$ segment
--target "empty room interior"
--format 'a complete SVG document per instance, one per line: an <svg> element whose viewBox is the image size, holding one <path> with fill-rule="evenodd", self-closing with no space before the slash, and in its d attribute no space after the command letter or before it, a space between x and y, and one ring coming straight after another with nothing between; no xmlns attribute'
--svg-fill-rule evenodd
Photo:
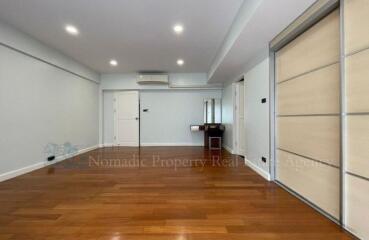
<svg viewBox="0 0 369 240"><path fill-rule="evenodd" d="M230 240L369 239L369 0L88 0L0 0L0 240L92 239L97 240Z"/></svg>

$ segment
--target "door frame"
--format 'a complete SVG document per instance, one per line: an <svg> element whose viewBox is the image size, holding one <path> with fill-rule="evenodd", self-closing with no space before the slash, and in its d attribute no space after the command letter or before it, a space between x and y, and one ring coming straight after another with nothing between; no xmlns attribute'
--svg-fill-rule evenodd
<svg viewBox="0 0 369 240"><path fill-rule="evenodd" d="M233 132L233 148L234 154L242 156L246 157L245 156L245 152L242 152L240 146L239 141L240 143L240 131L239 112L240 100L239 96L240 88L243 87L244 89L244 79L242 76L242 79L234 83L233 84L233 89L232 87L233 95L233 121L234 125ZM244 107L245 109L245 103L244 105L243 103ZM244 119L244 123L245 125L245 121ZM244 98L245 100L245 95ZM245 115L245 110L244 113ZM245 145L244 148L246 147Z"/></svg>
<svg viewBox="0 0 369 240"><path fill-rule="evenodd" d="M113 129L114 137L113 146L122 146L117 143L117 136L116 138L117 130L117 124L116 113L117 115L116 109L117 105L116 107L117 101L116 94L122 93L126 93L133 92L137 93L138 101L138 120L137 118L138 124L138 143L137 147L140 147L140 127L141 123L140 112L141 112L140 105L140 91L136 90L125 90L123 91L119 90L113 92L114 96L113 101L114 108L113 115ZM134 147L136 147L135 145Z"/></svg>
<svg viewBox="0 0 369 240"><path fill-rule="evenodd" d="M139 142L138 147L141 147L141 93L140 91L135 89L131 90L117 89L111 90L107 89L109 90L101 90L100 98L100 109L99 113L100 117L100 122L99 126L100 130L99 142L101 147L110 147L119 146L115 144L115 139L110 143L105 143L105 124L106 118L104 112L105 112L104 105L105 104L104 99L104 93L109 92L113 93L114 94L117 92L138 92L138 104L139 120L138 118L139 123L139 127L138 142ZM113 117L112 115L113 121L113 134L115 134L115 121L114 110L113 112ZM113 104L113 109L115 104L114 96L112 104Z"/></svg>

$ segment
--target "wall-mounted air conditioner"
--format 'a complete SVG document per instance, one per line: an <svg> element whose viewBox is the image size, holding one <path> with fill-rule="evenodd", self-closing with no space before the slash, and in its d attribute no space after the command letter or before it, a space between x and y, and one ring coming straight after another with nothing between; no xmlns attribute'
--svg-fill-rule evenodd
<svg viewBox="0 0 369 240"><path fill-rule="evenodd" d="M169 79L168 75L162 74L139 74L137 78L137 83L140 84L169 84Z"/></svg>

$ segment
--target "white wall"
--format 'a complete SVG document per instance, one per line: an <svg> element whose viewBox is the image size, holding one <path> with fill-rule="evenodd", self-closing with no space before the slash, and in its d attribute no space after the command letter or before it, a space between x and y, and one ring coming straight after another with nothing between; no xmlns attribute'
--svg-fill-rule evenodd
<svg viewBox="0 0 369 240"><path fill-rule="evenodd" d="M150 110L146 113L141 111L141 139L142 145L153 145L157 144L162 145L198 145L203 146L203 132L190 132L190 124L204 124L203 104L204 98L221 98L221 90L179 90L177 91L145 91L141 92L141 108Z"/></svg>
<svg viewBox="0 0 369 240"><path fill-rule="evenodd" d="M245 120L246 142L246 158L258 167L266 172L269 172L270 158L269 142L270 136L269 116L270 114L269 103L270 105L269 92L269 57L258 64L244 75L245 82ZM267 98L267 103L263 104L261 102L261 98ZM262 156L267 158L267 163L263 163L261 160Z"/></svg>
<svg viewBox="0 0 369 240"><path fill-rule="evenodd" d="M224 134L223 145L228 151L232 151L233 153L233 123L234 113L233 109L234 109L233 103L234 89L232 84L228 84L223 90L222 99L222 123L226 126L226 130Z"/></svg>
<svg viewBox="0 0 369 240"><path fill-rule="evenodd" d="M108 146L113 145L114 139L114 118L113 120L114 112L114 91L105 91L103 94L103 110L102 108L103 115L102 119L103 121L103 130L101 134L102 134L103 141L102 143Z"/></svg>
<svg viewBox="0 0 369 240"><path fill-rule="evenodd" d="M45 146L49 143L61 144L69 142L81 148L89 148L97 145L98 141L98 83L82 78L39 60L4 46L0 44L0 131L2 136L0 142L1 159L0 164L0 181L42 166L46 163ZM0 24L0 40L9 39L8 44L14 44L10 47L17 49L21 48L23 52L34 47L37 51L32 51L32 54L39 54L43 56L35 56L54 63L67 63L61 67L75 66L73 60L68 61L67 57L56 54L56 52L7 26L5 31ZM84 77L91 78L99 76L91 71L79 71L78 74L88 73ZM80 68L76 66L73 71Z"/></svg>
<svg viewBox="0 0 369 240"><path fill-rule="evenodd" d="M140 85L136 83L137 74L103 74L101 77L101 88L103 112L102 127L102 136L101 143L109 145L113 143L114 130L113 127L113 92L120 90L140 90L141 109L148 108L150 109L148 113L141 112L141 132L140 136L142 145L203 145L203 133L191 133L189 130L191 124L203 124L203 100L206 98L221 98L222 93L222 89L173 89L166 85ZM169 74L169 80L172 85L186 87L201 86L205 85L207 81L207 77L206 73L186 73L182 74Z"/></svg>
<svg viewBox="0 0 369 240"><path fill-rule="evenodd" d="M37 40L15 29L7 24L0 22L0 43L14 48L27 54L34 56L57 66L65 69L83 77L94 81L99 82L100 80L100 75L79 63L55 50L43 44Z"/></svg>
<svg viewBox="0 0 369 240"><path fill-rule="evenodd" d="M190 132L190 124L203 124L203 100L206 98L221 98L221 90L140 90L140 102L141 106L140 113L141 121L140 134L141 146L169 146L173 145L184 146L203 146L203 132ZM104 91L104 144L109 144L113 143L113 98L113 91ZM149 112L143 112L142 109L149 109Z"/></svg>
<svg viewBox="0 0 369 240"><path fill-rule="evenodd" d="M161 85L143 85L137 84L137 74L102 74L101 77L101 90L128 90L151 89L171 89L167 84ZM207 77L206 73L185 73L181 74L169 74L169 80L172 85L186 87L186 86L207 85Z"/></svg>

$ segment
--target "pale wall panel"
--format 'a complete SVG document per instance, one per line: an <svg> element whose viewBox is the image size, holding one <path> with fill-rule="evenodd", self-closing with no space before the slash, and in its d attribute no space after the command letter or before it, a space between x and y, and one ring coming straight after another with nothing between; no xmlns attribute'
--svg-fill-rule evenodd
<svg viewBox="0 0 369 240"><path fill-rule="evenodd" d="M222 124L225 125L226 131L224 132L223 141L223 145L229 149L233 149L234 148L233 143L233 134L234 110L233 103L234 99L233 97L234 93L234 89L233 84L230 84L224 88L222 92Z"/></svg>
<svg viewBox="0 0 369 240"><path fill-rule="evenodd" d="M330 66L297 78L279 84L277 89L278 99L278 114L281 115L317 114L338 113L340 112L340 98L339 94L340 84L340 71L339 64L335 64Z"/></svg>
<svg viewBox="0 0 369 240"><path fill-rule="evenodd" d="M339 61L340 37L339 16L339 12L337 9L328 16L286 46L276 54L276 65L277 81L279 82L294 77L298 75L326 65Z"/></svg>
<svg viewBox="0 0 369 240"><path fill-rule="evenodd" d="M345 25L345 50L346 54L354 52L369 47L369 33L368 29L369 17L369 0L344 0L345 8L345 15L344 19Z"/></svg>
<svg viewBox="0 0 369 240"><path fill-rule="evenodd" d="M347 112L369 112L369 97L368 99L369 91L369 49L346 58L346 84L347 92L346 90L347 98Z"/></svg>
<svg viewBox="0 0 369 240"><path fill-rule="evenodd" d="M222 90L195 90L186 89L182 90L146 90L140 92L141 119L140 128L140 139L142 145L165 146L175 145L192 146L199 146L203 145L203 133L194 133L189 130L190 124L203 124L203 100L209 98L216 98L220 99L222 94ZM114 134L112 126L113 124L113 114L111 106L113 105L113 99L110 95L111 91L104 92L104 102L105 106L104 111L104 144L112 143ZM143 112L142 109L149 109L149 112Z"/></svg>
<svg viewBox="0 0 369 240"><path fill-rule="evenodd" d="M99 106L98 101L99 85L91 81L86 80L8 48L0 46L0 131L2 135L0 142L1 159L0 164L0 175L38 164L46 163L48 155L44 148L50 144L56 144L61 145L68 142L82 149L94 147L98 144L98 133ZM61 155L63 151L59 151L56 156Z"/></svg>
<svg viewBox="0 0 369 240"><path fill-rule="evenodd" d="M324 210L334 217L338 218L339 214L339 195L340 191L339 184L339 169L317 162L282 151L277 151L277 179L287 186Z"/></svg>
<svg viewBox="0 0 369 240"><path fill-rule="evenodd" d="M304 117L282 117L278 118L278 132L277 143L279 148L318 160L337 166L339 166L340 152L340 121L338 116L308 116Z"/></svg>
<svg viewBox="0 0 369 240"><path fill-rule="evenodd" d="M369 33L368 29L369 17L369 0L344 0L345 45L345 54L354 54L346 57L345 79L346 83L347 112L354 113L369 112L369 80L369 50L363 50L369 47ZM349 230L362 239L369 239L369 181L352 175L346 174L346 204L345 208L346 212L346 222ZM368 178L369 176L369 116L365 115L347 116L347 171Z"/></svg>
<svg viewBox="0 0 369 240"><path fill-rule="evenodd" d="M362 239L369 239L369 186L369 181L362 179L346 174L346 194L347 192L346 201L346 213L347 225L350 230Z"/></svg>
<svg viewBox="0 0 369 240"><path fill-rule="evenodd" d="M189 131L189 126L192 124L203 124L204 121L203 106L204 99L212 98L221 99L222 90L194 90L186 89L182 90L171 91L171 90L164 91L149 90L141 91L140 96L140 101L141 109L149 109L149 112L141 112L141 126L140 131L142 144L151 145L166 145L170 144L183 145L203 145L203 132L196 133Z"/></svg>
<svg viewBox="0 0 369 240"><path fill-rule="evenodd" d="M347 119L347 170L350 172L369 178L369 116L349 116Z"/></svg>
<svg viewBox="0 0 369 240"><path fill-rule="evenodd" d="M269 172L270 154L269 148L270 120L270 104L261 104L261 98L268 98L269 94L269 67L270 61L267 59L258 64L244 75L245 81L245 135L246 147L245 147L247 159L266 172ZM261 162L261 157L267 157L267 163Z"/></svg>

